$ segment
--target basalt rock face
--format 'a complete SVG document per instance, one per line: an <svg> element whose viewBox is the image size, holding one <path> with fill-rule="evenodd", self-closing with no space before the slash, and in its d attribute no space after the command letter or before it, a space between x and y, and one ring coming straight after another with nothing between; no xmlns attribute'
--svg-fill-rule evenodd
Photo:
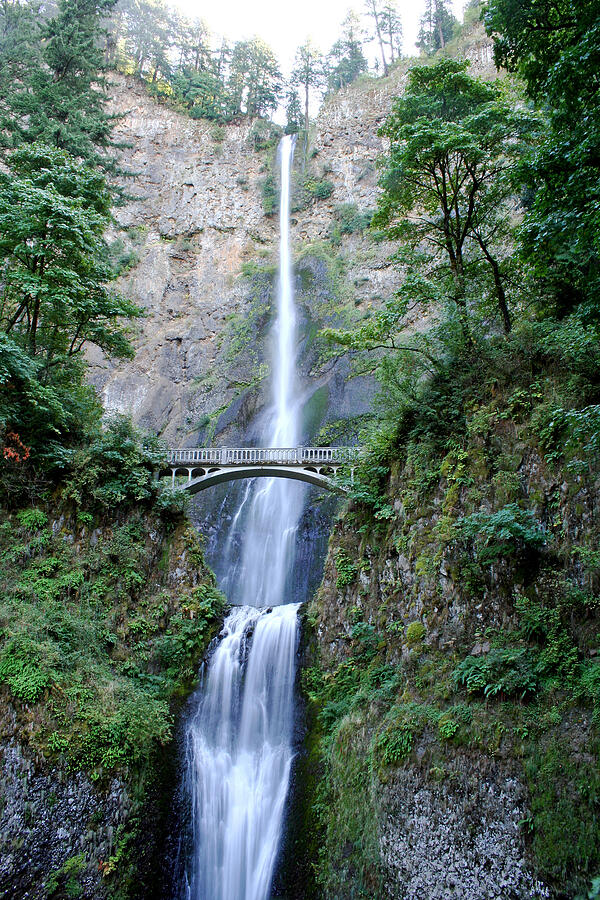
<svg viewBox="0 0 600 900"><path fill-rule="evenodd" d="M450 452L441 468L444 476L419 497L410 462L393 463L386 492L389 503L385 525L351 505L334 526L322 585L306 616L311 645L304 691L312 706L312 723L301 765L310 798L304 813L304 841L317 834L314 848L318 885L306 896L339 900L363 896L408 900L426 897L471 900L561 898L582 893L596 854L596 815L588 784L596 784L598 742L592 711L586 700L565 690L569 677L561 669L569 653L585 666L595 666L598 614L575 601L561 625L553 610L571 596L593 589L594 579L578 564L576 547L597 545L598 473L552 470L525 436L526 427L500 420L481 443L472 439L458 483L454 479L456 460ZM452 523L466 521L474 506L486 517L527 509L545 536L543 545L516 544L492 551L481 561L477 534L462 546ZM557 671L555 686L546 694L539 683L511 687L494 668L500 658L510 667L520 658L539 673L551 646L561 647L547 672ZM455 675L465 660L472 669L487 673L479 686L471 681L468 691ZM534 637L529 623L552 617L552 636Z"/></svg>
<svg viewBox="0 0 600 900"><path fill-rule="evenodd" d="M239 401L251 385L254 394L252 414L266 403L264 370L257 375L255 357L268 366L268 335L278 249L278 216L263 213L261 184L276 169L274 147L255 151L251 124L233 124L216 127L209 122L195 121L155 102L136 81L116 77L112 88L114 111L122 116L115 136L130 146L122 152L122 166L135 175L124 184L131 199L116 212L119 228L114 237L121 243L125 269L117 286L147 310L134 336L137 357L131 362L109 362L91 351L92 377L107 409L131 412L137 422L162 434L171 443L189 442L201 434L207 418ZM327 244L339 206L350 202L363 212L375 208L377 192L375 162L384 145L375 130L389 110L397 79L388 79L384 87L343 92L321 110L308 161L298 146L294 179L299 183L308 174L331 181L333 193L293 213L292 238L295 253L303 251L305 264L311 265L311 246L315 247L314 265L327 256L344 260L343 281L356 306L377 302L397 286L397 275L388 262L389 246L375 244L362 233L342 235L336 249ZM254 332L240 340L239 324L251 320ZM307 296L299 302L306 317L313 302ZM263 276L258 287L252 266ZM211 422L212 437L222 429Z"/></svg>
<svg viewBox="0 0 600 900"><path fill-rule="evenodd" d="M111 90L113 111L121 117L114 136L126 145L122 152L122 167L134 175L123 183L131 200L115 211L124 270L117 287L146 310L146 317L134 327L135 360L128 362L108 362L98 352L90 351L91 377L107 409L131 413L137 422L163 435L172 446L216 439L223 444L248 431L246 425L227 435L227 427L238 411L249 420L267 404L268 333L279 232L276 212L266 215L262 206L265 180L276 176L275 145L257 151L253 122L220 125L187 117L152 99L136 80L114 75ZM403 63L384 79L362 79L332 96L323 105L312 130L309 146L297 145L294 178L297 190L308 176L331 183L331 195L303 203L292 214L292 245L305 263L335 261L337 275L327 274L338 303L360 312L390 296L399 285L399 273L389 260L393 246L375 242L361 229L336 231L342 206L352 204L360 214L375 210L378 189L376 162L386 145L377 132L405 81L408 64ZM490 43L478 25L462 49L477 74L494 77ZM253 271L271 272L271 283L257 292ZM308 296L299 301L308 319L316 311ZM240 336L240 324L252 323L252 333ZM315 316L314 325L329 324L329 316ZM412 325L418 327L423 311L416 311ZM217 421L224 410L229 413L226 422Z"/></svg>
<svg viewBox="0 0 600 900"><path fill-rule="evenodd" d="M241 264L273 241L274 224L263 215L260 193L255 188L264 159L248 145L249 125L232 125L216 132L208 122L195 122L152 101L141 86L130 80L116 79L112 90L114 111L122 116L116 135L131 147L123 151L123 166L135 175L124 184L132 199L116 213L122 230L118 234L135 264L120 280L119 288L147 310L135 340L136 356L134 362L112 364L92 355L94 381L107 408L130 412L138 422L173 439L188 433L194 425L196 382L211 370L228 317L245 306L245 284L239 280ZM230 387L225 383L207 392L205 408L217 408Z"/></svg>
<svg viewBox="0 0 600 900"><path fill-rule="evenodd" d="M3 801L2 820L2 857L0 861L0 890L3 896L31 900L50 896L53 885L57 890L70 880L79 884L82 895L91 900L104 899L107 894L102 872L102 862L109 859L114 849L117 830L128 818L132 806L126 783L115 778L106 790L100 790L84 774L69 775L46 766L13 737L16 727L16 712L5 697L2 703L3 716L2 730L7 737L2 742L2 770L0 776L0 792ZM91 857L97 861L93 867L86 863Z"/></svg>

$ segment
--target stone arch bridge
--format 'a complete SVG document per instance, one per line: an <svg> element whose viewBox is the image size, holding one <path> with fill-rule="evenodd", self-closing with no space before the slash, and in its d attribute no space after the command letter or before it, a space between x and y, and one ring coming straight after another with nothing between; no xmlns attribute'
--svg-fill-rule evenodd
<svg viewBox="0 0 600 900"><path fill-rule="evenodd" d="M294 448L182 448L169 450L167 456L167 467L160 475L171 476L173 486L193 494L217 484L239 479L259 477L281 477L305 482L333 491L344 493L344 488L335 481L333 476L340 466L349 466L352 477L359 453L359 448L340 447L298 447ZM186 478L184 484L177 479Z"/></svg>

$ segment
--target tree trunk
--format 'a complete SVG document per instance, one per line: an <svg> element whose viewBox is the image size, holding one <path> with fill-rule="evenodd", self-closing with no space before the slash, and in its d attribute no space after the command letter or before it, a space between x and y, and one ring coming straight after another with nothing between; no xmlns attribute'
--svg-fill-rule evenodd
<svg viewBox="0 0 600 900"><path fill-rule="evenodd" d="M374 11L374 16L377 36L382 58L384 72L384 76L387 76L389 72L388 65L385 57L384 46L383 40L380 27L379 19L376 11Z"/></svg>
<svg viewBox="0 0 600 900"><path fill-rule="evenodd" d="M505 334L510 334L512 327L511 317L509 311L505 292L497 260L492 256L486 244L480 236L476 234L475 237L492 271L496 295L499 309L502 317Z"/></svg>
<svg viewBox="0 0 600 900"><path fill-rule="evenodd" d="M306 165L307 162L308 148L309 120L309 79L308 74L305 83L305 104L304 127L305 134L304 135L304 164Z"/></svg>

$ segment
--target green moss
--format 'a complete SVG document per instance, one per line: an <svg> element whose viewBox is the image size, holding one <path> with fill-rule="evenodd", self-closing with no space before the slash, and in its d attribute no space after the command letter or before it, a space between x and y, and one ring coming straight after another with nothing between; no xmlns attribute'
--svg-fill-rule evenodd
<svg viewBox="0 0 600 900"><path fill-rule="evenodd" d="M551 883L559 885L569 884L571 890L583 889L589 878L596 874L600 865L600 820L596 811L600 800L600 773L597 766L598 746L588 747L586 755L569 753L562 737L543 747L534 747L525 764L531 799L531 833L532 847L540 875Z"/></svg>
<svg viewBox="0 0 600 900"><path fill-rule="evenodd" d="M326 384L314 391L305 404L302 411L302 433L311 436L317 432L327 412L329 403L329 390Z"/></svg>
<svg viewBox="0 0 600 900"><path fill-rule="evenodd" d="M420 621L416 621L409 624L406 629L406 641L410 647L416 647L422 644L425 637L426 631L425 627Z"/></svg>

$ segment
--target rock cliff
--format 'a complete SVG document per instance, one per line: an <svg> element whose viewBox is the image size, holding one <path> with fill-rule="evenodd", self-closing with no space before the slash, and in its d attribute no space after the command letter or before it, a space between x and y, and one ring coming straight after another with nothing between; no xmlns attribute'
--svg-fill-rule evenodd
<svg viewBox="0 0 600 900"><path fill-rule="evenodd" d="M172 720L194 684L198 664L219 624L216 611L204 622L198 604L199 595L218 595L194 531L186 524L168 528L152 513L97 517L95 524L77 518L67 504L45 525L42 510L31 511L27 528L17 516L1 515L0 552L4 568L2 621L11 639L3 645L0 696L0 896L22 900L42 900L49 897L85 897L95 900L160 897L170 803L176 787L178 757ZM36 658L41 643L44 656Z"/></svg>
<svg viewBox="0 0 600 900"><path fill-rule="evenodd" d="M575 896L598 866L596 701L597 645L597 573L587 548L597 546L598 469L585 462L562 467L543 458L526 414L516 411L496 383L483 392L489 400L467 403L465 441L433 449L426 434L396 448L384 493L388 504L374 518L364 505L350 505L333 529L323 582L306 618L312 645L304 675L304 690L312 717L301 774L309 795L301 840L312 840L317 874L316 897L485 900ZM515 392L515 367L508 388Z"/></svg>
<svg viewBox="0 0 600 900"><path fill-rule="evenodd" d="M278 222L263 211L261 188L274 166L274 145L256 151L251 124L216 125L190 119L152 100L143 87L131 79L115 78L113 108L121 117L116 136L127 145L122 154L122 166L135 175L124 183L130 198L117 212L119 230L114 234L127 268L117 286L145 308L147 315L135 334L136 357L132 363L110 363L92 353L93 379L108 410L130 411L137 421L159 432L171 442L185 442L197 434L206 418L228 407L256 377L256 346L262 363L269 362L265 338L273 289L272 274L257 287L255 271L271 274L277 257ZM352 302L356 307L378 301L393 290L398 277L387 261L390 247L375 244L361 232L339 235L337 249L328 244L339 207L352 203L359 212L372 211L376 202L376 160L383 146L376 129L386 114L403 75L348 88L324 105L314 129L307 163L298 147L295 179L300 182L309 170L313 177L327 179L333 187L332 194L293 212L293 248L314 271L315 261L335 262L344 287L336 298L330 275L322 265L317 289L330 292L311 313L322 321L331 315L331 305ZM239 341L240 323L249 318L260 330L245 341ZM311 294L310 286L299 277L299 294ZM306 312L312 298L300 297Z"/></svg>

